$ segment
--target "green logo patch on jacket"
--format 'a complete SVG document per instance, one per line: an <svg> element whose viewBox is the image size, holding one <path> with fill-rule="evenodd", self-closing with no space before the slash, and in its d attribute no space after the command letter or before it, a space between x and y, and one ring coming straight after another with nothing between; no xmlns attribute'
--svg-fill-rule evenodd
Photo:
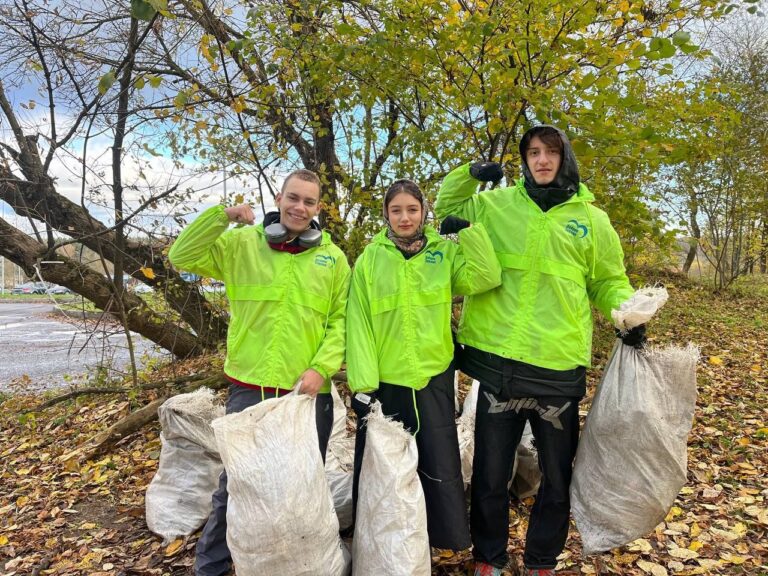
<svg viewBox="0 0 768 576"><path fill-rule="evenodd" d="M429 250L425 251L426 257L426 263L431 264L443 263L444 256L442 252L438 250L433 251Z"/></svg>
<svg viewBox="0 0 768 576"><path fill-rule="evenodd" d="M565 225L565 230L569 233L579 238L583 238L587 236L588 232L588 228L584 225L579 223L577 219L572 219Z"/></svg>
<svg viewBox="0 0 768 576"><path fill-rule="evenodd" d="M320 266L327 267L335 265L336 260L333 256L329 255L317 255L314 261L315 264Z"/></svg>

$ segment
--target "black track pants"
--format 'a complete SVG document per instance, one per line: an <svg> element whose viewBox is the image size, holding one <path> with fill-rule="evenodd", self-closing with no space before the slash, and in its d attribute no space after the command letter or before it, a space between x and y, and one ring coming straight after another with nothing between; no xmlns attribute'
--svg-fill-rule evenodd
<svg viewBox="0 0 768 576"><path fill-rule="evenodd" d="M471 488L471 530L475 558L501 568L506 565L509 521L509 497L507 487L511 465L526 422L530 420L538 452L542 481L531 512L525 547L524 562L527 568L554 568L567 539L570 508L569 489L572 473L572 464L578 441L578 397L549 397L500 399L481 385L477 410L475 436L475 450Z"/></svg>

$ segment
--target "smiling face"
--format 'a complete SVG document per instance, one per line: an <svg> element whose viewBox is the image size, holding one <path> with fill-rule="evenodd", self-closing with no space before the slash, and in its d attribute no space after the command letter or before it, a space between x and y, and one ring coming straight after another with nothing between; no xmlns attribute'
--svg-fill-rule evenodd
<svg viewBox="0 0 768 576"><path fill-rule="evenodd" d="M296 236L305 230L309 228L311 220L319 213L321 207L320 196L320 188L317 183L304 180L296 176L292 176L285 183L282 190L276 197L276 203L280 213L280 221L292 236Z"/></svg>
<svg viewBox="0 0 768 576"><path fill-rule="evenodd" d="M387 207L387 217L391 227L395 234L403 238L409 238L415 235L422 223L423 217L423 208L421 202L408 192L399 192L390 201Z"/></svg>
<svg viewBox="0 0 768 576"><path fill-rule="evenodd" d="M562 155L560 149L553 145L545 143L539 136L534 136L531 140L525 154L525 161L535 181L538 186L545 186L552 183L556 177L562 161Z"/></svg>

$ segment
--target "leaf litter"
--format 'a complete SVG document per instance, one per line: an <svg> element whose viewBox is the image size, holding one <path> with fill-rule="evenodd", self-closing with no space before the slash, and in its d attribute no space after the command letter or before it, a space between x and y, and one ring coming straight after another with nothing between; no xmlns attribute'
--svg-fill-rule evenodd
<svg viewBox="0 0 768 576"><path fill-rule="evenodd" d="M579 536L573 525L564 553L559 557L558 574L608 574L684 576L698 574L768 574L768 403L765 396L768 373L768 282L754 281L754 286L719 296L676 276L666 286L671 296L660 316L649 324L648 333L653 345L693 343L701 346L702 358L698 371L698 397L694 425L689 440L688 481L665 520L652 533L624 547L596 556L582 557ZM0 429L0 485L4 496L0 503L0 572L5 575L191 575L197 534L165 545L147 530L144 518L144 493L157 468L160 450L159 427L156 422L119 442L107 455L81 464L60 459L88 438L158 396L150 390L131 397L85 397L51 407L40 413L23 413L41 401L38 395L15 395L1 398ZM521 559L532 497L510 505L509 574L522 574ZM613 342L612 327L598 318L595 333L593 368L589 370L590 388L581 408L584 416ZM433 549L433 575L471 574L471 553ZM186 370L201 370L206 361L192 361Z"/></svg>

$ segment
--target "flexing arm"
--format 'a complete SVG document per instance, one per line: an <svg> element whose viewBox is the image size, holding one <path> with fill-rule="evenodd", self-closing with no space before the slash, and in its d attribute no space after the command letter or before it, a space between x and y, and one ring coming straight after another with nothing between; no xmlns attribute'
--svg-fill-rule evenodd
<svg viewBox="0 0 768 576"><path fill-rule="evenodd" d="M461 295L469 295L484 292L501 285L501 268L489 237L482 223L475 223L469 228L465 228L458 233L460 242L457 253L453 261L452 280L452 292Z"/></svg>
<svg viewBox="0 0 768 576"><path fill-rule="evenodd" d="M468 163L453 170L446 176L441 185L434 208L438 217L443 218L449 215L459 216L472 222L476 221L479 215L480 203L479 197L476 193L479 181L470 174L470 164Z"/></svg>
<svg viewBox="0 0 768 576"><path fill-rule="evenodd" d="M193 222L184 229L172 245L168 255L170 262L177 268L205 276L224 280L224 259L226 240L222 235L228 228L230 220L223 206L215 206L205 211Z"/></svg>

